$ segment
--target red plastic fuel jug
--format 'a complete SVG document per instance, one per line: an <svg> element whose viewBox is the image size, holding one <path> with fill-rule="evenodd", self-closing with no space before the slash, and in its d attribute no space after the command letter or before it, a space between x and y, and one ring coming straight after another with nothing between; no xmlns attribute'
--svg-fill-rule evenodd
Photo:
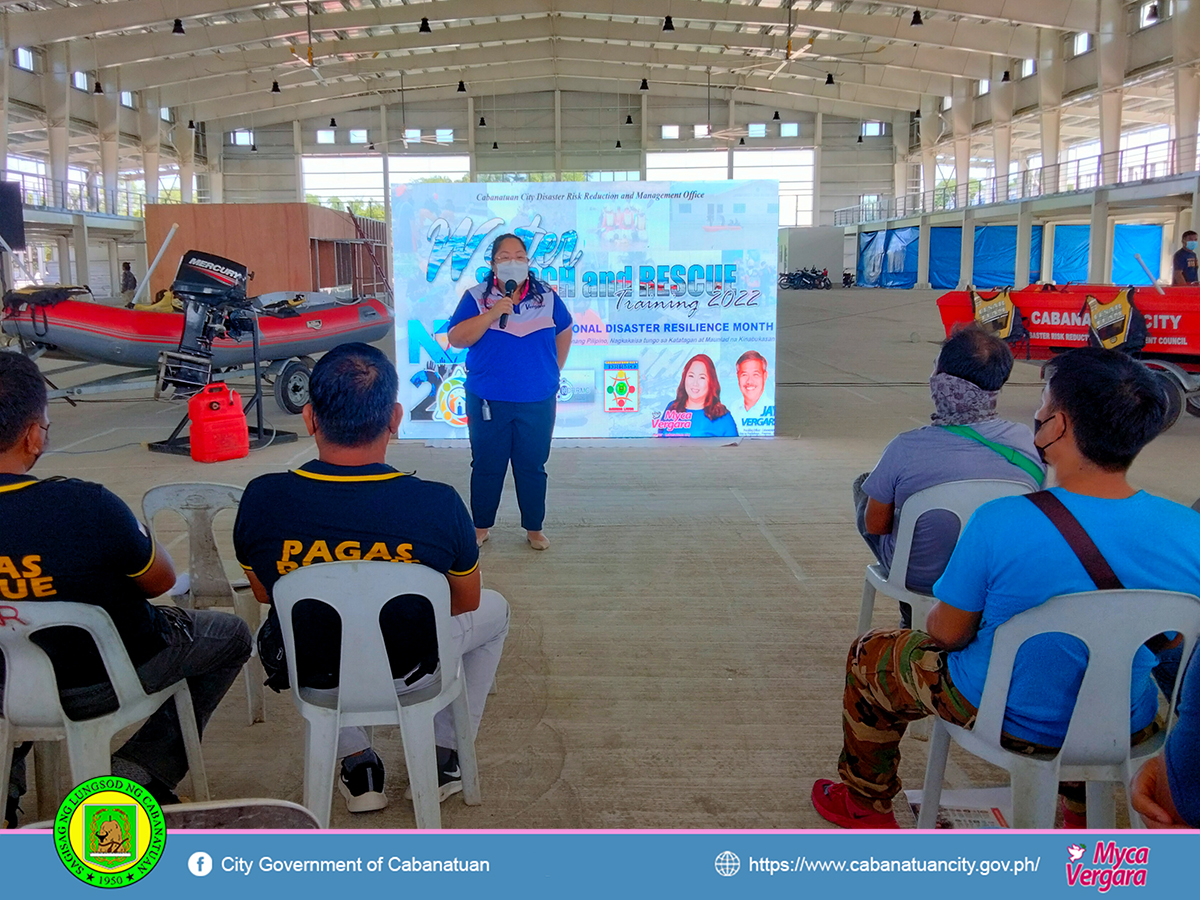
<svg viewBox="0 0 1200 900"><path fill-rule="evenodd" d="M222 381L210 384L191 398L188 403L188 413L191 424L190 435L190 449L193 460L207 463L246 457L249 452L249 437L246 417L241 404L239 394Z"/></svg>

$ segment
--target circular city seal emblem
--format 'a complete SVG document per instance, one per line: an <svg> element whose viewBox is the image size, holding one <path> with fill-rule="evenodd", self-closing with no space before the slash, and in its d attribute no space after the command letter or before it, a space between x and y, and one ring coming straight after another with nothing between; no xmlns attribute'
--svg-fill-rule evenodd
<svg viewBox="0 0 1200 900"><path fill-rule="evenodd" d="M140 880L152 870L161 857L165 846L166 830L164 815L158 803L143 786L124 778L105 776L83 782L70 792L57 813L54 824L54 842L59 858L73 875L85 883L102 888L124 887Z"/></svg>

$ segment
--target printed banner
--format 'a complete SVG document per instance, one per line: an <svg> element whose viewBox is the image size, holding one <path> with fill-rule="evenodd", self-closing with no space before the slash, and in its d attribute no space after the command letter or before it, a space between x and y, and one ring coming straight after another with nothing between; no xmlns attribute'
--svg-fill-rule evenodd
<svg viewBox="0 0 1200 900"><path fill-rule="evenodd" d="M116 888L109 896L253 900L279 895L294 900L325 900L332 896L425 896L449 894L503 900L650 898L681 895L693 900L745 898L872 897L923 900L932 896L964 896L976 900L1079 897L1193 897L1196 832L1132 831L1023 832L947 829L936 832L781 831L635 832L373 832L169 831L160 862L130 886L100 880L85 886L56 858L56 838L49 832L0 832L0 866L4 866L6 897L101 897L92 884Z"/></svg>
<svg viewBox="0 0 1200 900"><path fill-rule="evenodd" d="M487 277L494 237L512 231L525 241L533 274L557 291L574 320L572 349L560 377L555 435L561 437L704 437L773 436L779 183L772 181L699 182L416 184L394 186L392 198L397 357L405 416L400 433L409 437L466 438L466 351L448 345L448 321L466 290Z"/></svg>

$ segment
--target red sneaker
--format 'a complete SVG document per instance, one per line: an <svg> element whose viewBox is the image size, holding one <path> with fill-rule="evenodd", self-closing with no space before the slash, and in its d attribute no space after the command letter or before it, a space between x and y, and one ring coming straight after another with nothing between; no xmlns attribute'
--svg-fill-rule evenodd
<svg viewBox="0 0 1200 900"><path fill-rule="evenodd" d="M811 797L813 805L820 815L828 821L843 828L856 829L899 829L893 812L881 813L863 809L851 800L848 789L844 784L826 779L819 779L814 784Z"/></svg>

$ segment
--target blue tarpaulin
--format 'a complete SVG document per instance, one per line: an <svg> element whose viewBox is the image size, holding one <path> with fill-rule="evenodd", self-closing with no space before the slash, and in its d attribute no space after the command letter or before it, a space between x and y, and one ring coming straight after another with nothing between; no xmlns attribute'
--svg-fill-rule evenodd
<svg viewBox="0 0 1200 900"><path fill-rule="evenodd" d="M1017 234L1017 225L985 225L975 227L974 256L972 283L981 288L1012 286L1015 280L1015 269ZM1033 226L1030 247L1030 281L1037 281L1040 276L1042 226Z"/></svg>
<svg viewBox="0 0 1200 900"><path fill-rule="evenodd" d="M983 288L1010 286L1015 281L1016 226L976 226L974 230L974 254L972 283ZM936 288L955 288L959 282L961 255L961 229L956 227L935 227L931 230L930 263L930 284ZM1042 226L1034 226L1032 230L1030 252L1030 280L1037 280L1040 276Z"/></svg>
<svg viewBox="0 0 1200 900"><path fill-rule="evenodd" d="M860 234L857 284L872 287L909 288L915 286L919 243L919 228L906 228ZM1111 282L1120 285L1149 285L1151 281L1136 260L1135 254L1140 256L1155 278L1159 277L1163 229L1161 225L1116 224ZM981 225L974 228L973 285L985 289L1012 285L1015 279L1016 225ZM1053 279L1058 284L1088 281L1089 225L1059 225L1054 228ZM961 227L942 227L930 228L929 275L932 288L955 288L959 282L961 255ZM1043 226L1033 226L1030 253L1030 279L1033 283L1041 278Z"/></svg>
<svg viewBox="0 0 1200 900"><path fill-rule="evenodd" d="M881 286L889 288L911 288L916 284L917 274L919 238L919 229L915 226L886 231L883 270L881 280Z"/></svg>
<svg viewBox="0 0 1200 900"><path fill-rule="evenodd" d="M1054 236L1052 280L1057 284L1077 283L1086 282L1088 278L1089 240L1089 225L1057 225L1054 229Z"/></svg>
<svg viewBox="0 0 1200 900"><path fill-rule="evenodd" d="M1114 226L1112 273L1111 282L1118 285L1149 285L1151 281L1136 260L1135 254L1139 254L1155 278L1159 277L1163 231L1162 225L1151 225L1122 223ZM1053 280L1059 284L1088 282L1089 278L1089 243L1090 227L1086 225L1058 225L1054 232L1054 255Z"/></svg>
<svg viewBox="0 0 1200 900"><path fill-rule="evenodd" d="M859 250L857 276L857 285L872 287L881 287L883 269L886 232L879 232L859 233Z"/></svg>
<svg viewBox="0 0 1200 900"><path fill-rule="evenodd" d="M1139 255L1155 279L1159 276L1163 230L1162 225L1136 224L1117 224L1114 229L1114 248L1111 281L1117 285L1150 285L1153 281L1138 263L1135 254Z"/></svg>
<svg viewBox="0 0 1200 900"><path fill-rule="evenodd" d="M929 261L929 274L931 286L935 288L952 289L958 285L961 259L961 227L931 227L930 232L931 237Z"/></svg>

